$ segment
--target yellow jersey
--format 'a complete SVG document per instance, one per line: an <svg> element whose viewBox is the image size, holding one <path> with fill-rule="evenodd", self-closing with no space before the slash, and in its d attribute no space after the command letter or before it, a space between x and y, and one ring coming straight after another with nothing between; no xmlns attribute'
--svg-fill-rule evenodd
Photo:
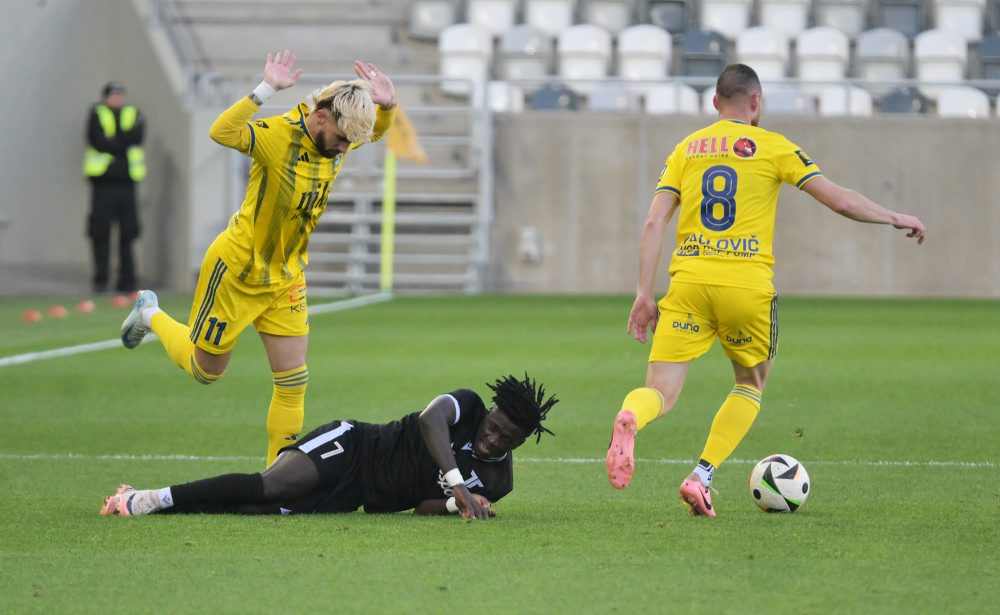
<svg viewBox="0 0 1000 615"><path fill-rule="evenodd" d="M282 115L250 121L260 107L246 96L221 114L209 132L215 141L252 157L250 176L242 206L232 217L226 229L216 239L214 244L226 266L248 284L265 285L291 280L305 268L308 262L308 239L326 208L330 190L347 156L340 153L333 158L321 157L305 124L308 109L304 102ZM396 108L386 110L378 106L372 141L380 139L392 123ZM351 151L363 144L355 143L350 146Z"/></svg>
<svg viewBox="0 0 1000 615"><path fill-rule="evenodd" d="M669 156L659 179L656 191L670 191L678 196L677 247L672 256L669 271L671 278L678 281L744 288L773 290L773 241L777 201L782 181L801 188L807 181L822 174L817 165L798 147L782 135L737 121L722 120L693 133L680 142Z"/></svg>

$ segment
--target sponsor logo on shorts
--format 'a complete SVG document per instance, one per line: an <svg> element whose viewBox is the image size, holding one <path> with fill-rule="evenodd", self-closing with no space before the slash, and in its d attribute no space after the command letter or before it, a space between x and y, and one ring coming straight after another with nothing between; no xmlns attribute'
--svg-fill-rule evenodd
<svg viewBox="0 0 1000 615"><path fill-rule="evenodd" d="M693 321L692 314L689 313L685 321L676 320L672 322L672 328L675 330L696 333L700 332L700 326Z"/></svg>
<svg viewBox="0 0 1000 615"><path fill-rule="evenodd" d="M739 331L736 337L729 335L725 335L726 342L735 345L743 345L751 343L753 340L752 336L744 334L742 331Z"/></svg>

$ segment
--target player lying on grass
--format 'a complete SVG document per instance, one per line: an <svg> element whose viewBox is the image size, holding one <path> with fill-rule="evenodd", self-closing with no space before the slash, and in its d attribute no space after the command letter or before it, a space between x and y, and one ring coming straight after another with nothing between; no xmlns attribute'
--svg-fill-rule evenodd
<svg viewBox="0 0 1000 615"><path fill-rule="evenodd" d="M512 451L533 434L540 440L542 432L553 433L540 424L558 400L553 395L546 400L544 389L525 374L523 381L509 375L488 385L493 392L493 407L488 409L478 394L465 388L435 397L424 410L384 424L337 420L313 430L297 443L282 449L276 462L262 473L222 475L160 489L138 490L122 484L114 495L106 498L100 514L128 516L156 513L233 513L250 514L331 513L352 512L361 507L368 513L414 510L415 514L436 515L459 513L466 519L485 519L495 515L490 505L511 492L513 484Z"/></svg>

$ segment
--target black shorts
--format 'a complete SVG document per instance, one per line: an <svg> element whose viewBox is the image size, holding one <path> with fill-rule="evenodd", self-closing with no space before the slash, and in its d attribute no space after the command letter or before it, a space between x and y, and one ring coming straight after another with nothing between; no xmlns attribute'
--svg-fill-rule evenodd
<svg viewBox="0 0 1000 615"><path fill-rule="evenodd" d="M363 493L360 464L362 457L363 435L353 424L346 421L334 421L311 431L294 445L284 447L281 451L296 449L306 453L318 469L320 476L320 485L314 493L296 500L282 503L281 507L291 513L334 513L355 511L362 505Z"/></svg>

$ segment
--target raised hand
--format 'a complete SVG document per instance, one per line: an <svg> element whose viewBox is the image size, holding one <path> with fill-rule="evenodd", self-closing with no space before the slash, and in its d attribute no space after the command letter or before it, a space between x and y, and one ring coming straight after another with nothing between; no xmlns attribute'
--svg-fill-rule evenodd
<svg viewBox="0 0 1000 615"><path fill-rule="evenodd" d="M272 57L272 53L267 55L267 61L264 68L263 80L277 91L293 86L298 78L302 73L301 69L293 69L296 57L295 54L286 49Z"/></svg>
<svg viewBox="0 0 1000 615"><path fill-rule="evenodd" d="M355 73L359 78L368 82L370 86L370 92L373 102L387 108L395 106L396 102L393 84L389 77L380 71L372 64L364 62L360 60L356 60L354 66Z"/></svg>

